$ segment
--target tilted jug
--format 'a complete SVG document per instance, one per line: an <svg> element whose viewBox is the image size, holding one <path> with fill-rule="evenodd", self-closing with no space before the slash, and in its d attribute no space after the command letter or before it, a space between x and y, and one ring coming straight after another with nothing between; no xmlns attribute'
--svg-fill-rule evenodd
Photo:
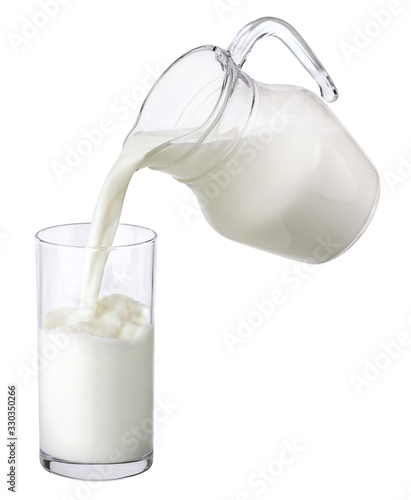
<svg viewBox="0 0 411 500"><path fill-rule="evenodd" d="M286 21L266 17L254 21L241 30L227 50L208 45L191 50L172 64L157 81L145 100L136 123L126 140L138 134L162 135L163 141L146 157L146 166L172 175L191 188L196 195L204 215L212 227L222 235L232 240L293 259L313 263L325 262L341 254L353 244L365 230L376 208L379 192L379 176L370 161L324 101L332 102L339 96L332 80L302 37ZM294 54L319 84L322 98L303 88L289 85L271 85L255 81L241 69L256 40L268 35L278 37Z"/></svg>

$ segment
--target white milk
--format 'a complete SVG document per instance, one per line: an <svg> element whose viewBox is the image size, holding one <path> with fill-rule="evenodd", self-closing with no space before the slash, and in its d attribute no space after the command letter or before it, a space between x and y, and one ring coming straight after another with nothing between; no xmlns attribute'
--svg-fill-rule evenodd
<svg viewBox="0 0 411 500"><path fill-rule="evenodd" d="M84 463L117 463L138 460L152 452L153 430L153 326L149 307L123 295L115 294L99 298L100 288L108 252L89 252L83 284L82 300L78 309L62 307L48 313L43 319L39 337L39 353L56 353L39 373L40 411L40 447L44 453L61 460ZM146 151L153 149L143 140L138 139L125 146L120 157L109 174L99 197L92 223L88 246L93 248L110 247L114 240L128 183ZM56 339L64 335L63 347L56 349Z"/></svg>
<svg viewBox="0 0 411 500"><path fill-rule="evenodd" d="M266 141L257 136L248 137L240 141L227 135L224 140L207 142L197 145L183 141L167 146L154 155L147 154L157 146L173 138L170 133L148 134L136 134L126 142L119 158L106 178L94 212L88 246L96 248L111 246L116 232L127 187L134 172L146 166L167 172L188 185L196 193L205 216L212 227L225 237L257 248L307 262L324 262L337 256L349 247L365 229L373 213L369 207L376 206L379 190L379 175L370 165L368 159L344 129L330 122L326 128L304 129L303 134L299 125L289 125L283 132L275 134ZM90 254L84 281L81 311L82 317L86 320L93 317L108 253ZM221 160L230 149L232 153Z"/></svg>
<svg viewBox="0 0 411 500"><path fill-rule="evenodd" d="M40 446L43 452L55 458L67 461L86 463L115 463L136 460L150 453L152 449L153 326L150 322L150 312L148 307L122 295L109 295L99 300L95 317L89 322L78 322L78 311L70 308L61 308L51 312L43 319L43 328L39 333L39 353L49 353L48 362L39 372L40 410Z"/></svg>
<svg viewBox="0 0 411 500"><path fill-rule="evenodd" d="M237 145L236 154L201 178L187 183L198 198L206 219L215 230L227 238L257 248L300 261L319 263L333 259L352 245L366 228L376 207L379 191L379 176L371 166L368 159L345 131L323 132L307 130L303 135L286 130L265 144L253 136ZM207 145L203 145L204 151L203 162L207 162ZM195 165L191 174L196 171Z"/></svg>
<svg viewBox="0 0 411 500"><path fill-rule="evenodd" d="M110 171L102 187L95 209L92 220L88 246L92 248L108 247L112 246L120 218L125 195L132 176L142 163L145 156L159 142L158 138L147 136L138 136L125 144L120 156ZM81 306L80 310L82 318L86 320L93 318L97 302L105 265L108 257L108 252L96 252L90 254L87 262L83 286Z"/></svg>
<svg viewBox="0 0 411 500"><path fill-rule="evenodd" d="M94 213L88 246L95 248L111 246L116 232L127 187L134 172L146 166L167 172L189 185L199 197L205 217L217 231L228 238L278 254L310 262L324 262L338 255L350 246L366 227L370 217L370 207L375 207L379 181L367 158L343 130L299 129L297 124L263 142L258 135L239 142L232 138L196 145L182 142L168 146L151 156L147 154L166 139L166 135L135 135L127 141L120 156L105 181ZM56 329L69 337L68 346L40 372L42 451L56 457L81 462L105 462L134 460L151 451L152 361L153 339L147 308L121 296L109 296L97 302L108 252L91 252L87 264L79 311L61 309L50 313L40 334L40 348L46 347ZM131 449L124 441L124 436L143 427L147 429L146 438ZM118 458L113 458L112 450L119 450ZM232 149L232 153L221 160Z"/></svg>

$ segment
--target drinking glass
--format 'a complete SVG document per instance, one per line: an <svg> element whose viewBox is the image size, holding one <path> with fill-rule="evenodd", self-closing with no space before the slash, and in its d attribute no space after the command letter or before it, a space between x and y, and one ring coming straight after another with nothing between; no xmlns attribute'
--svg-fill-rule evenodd
<svg viewBox="0 0 411 500"><path fill-rule="evenodd" d="M40 461L45 470L64 476L86 480L103 480L116 479L138 474L151 467L153 454L153 390L154 302L156 235L151 229L120 223L112 248L87 248L90 223L55 226L41 230L36 235L38 318L39 375ZM98 325L71 320L80 306L86 266L90 259L96 252L107 257L95 318L102 323Z"/></svg>

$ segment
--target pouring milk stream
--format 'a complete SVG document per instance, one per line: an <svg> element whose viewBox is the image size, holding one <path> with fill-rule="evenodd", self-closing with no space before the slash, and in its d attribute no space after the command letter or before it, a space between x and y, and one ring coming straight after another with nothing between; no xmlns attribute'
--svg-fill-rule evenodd
<svg viewBox="0 0 411 500"><path fill-rule="evenodd" d="M262 18L251 23L241 30L227 51L214 46L203 46L189 52L173 63L157 82L144 103L136 124L126 141L122 152L105 181L94 213L89 243L90 248L106 247L112 244L128 184L134 172L146 166L170 174L193 190L208 221L221 234L236 241L297 260L319 263L333 259L351 246L366 228L376 208L379 192L379 177L374 167L350 135L321 99L303 88L285 85L270 85L255 82L240 69L256 41L263 36L275 36L285 43L319 84L322 96L332 103L337 97L337 91L330 77L304 40L288 23L274 18ZM82 313L93 315L107 253L91 255L84 286Z"/></svg>
<svg viewBox="0 0 411 500"><path fill-rule="evenodd" d="M364 153L323 101L310 91L290 85L271 85L255 82L241 68L256 41L263 36L276 36L289 48L319 84L322 97L330 103L338 97L331 78L301 36L286 22L273 18L263 18L250 23L240 32L227 51L211 45L192 50L173 63L155 84L142 107L137 123L127 138L120 156L109 173L101 191L92 220L88 246L96 250L90 253L85 272L81 303L77 309L64 308L50 312L44 324L43 340L48 343L47 334L59 328L70 334L87 333L77 338L72 357L83 351L103 356L117 356L133 370L137 370L132 357L127 358L121 343L109 353L99 342L110 336L122 342L142 341L132 345L144 366L144 357L152 352L152 327L147 319L144 305L122 295L98 296L109 251L100 249L112 246L129 182L135 171L147 167L167 173L189 186L196 195L206 219L222 235L233 240L286 257L313 263L325 262L341 254L354 243L366 228L376 208L379 192L378 174ZM105 461L104 451L85 436L87 451L72 452L72 460ZM59 375L58 368L42 379L43 390L53 397L57 397ZM144 398L144 387L139 387L143 402L147 400L147 409L123 408L137 421L149 413L150 398ZM51 454L61 452L58 439L42 444L43 450ZM148 450L137 449L125 457L130 460ZM118 437L119 429L113 428L109 432L114 443Z"/></svg>

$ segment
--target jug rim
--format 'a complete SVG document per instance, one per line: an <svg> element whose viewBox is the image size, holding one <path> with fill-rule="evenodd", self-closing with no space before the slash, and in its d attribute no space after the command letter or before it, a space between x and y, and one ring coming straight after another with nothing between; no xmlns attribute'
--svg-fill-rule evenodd
<svg viewBox="0 0 411 500"><path fill-rule="evenodd" d="M216 62L220 63L222 70L221 85L219 90L218 97L207 119L199 126L187 133L182 133L170 140L167 144L185 137L198 133L201 129L205 129L205 133L200 136L203 138L207 135L207 131L213 128L220 118L229 99L235 85L237 72L240 70L232 58L229 51L218 46L217 45L201 45L186 52L173 61L162 73L155 82L147 94L140 108L137 118L130 131L125 138L123 145L133 136L140 132L138 125L142 115L150 99L157 90L160 84L175 67L178 64L183 60L197 53L204 52L214 52L216 55ZM165 144L161 144L160 148Z"/></svg>

